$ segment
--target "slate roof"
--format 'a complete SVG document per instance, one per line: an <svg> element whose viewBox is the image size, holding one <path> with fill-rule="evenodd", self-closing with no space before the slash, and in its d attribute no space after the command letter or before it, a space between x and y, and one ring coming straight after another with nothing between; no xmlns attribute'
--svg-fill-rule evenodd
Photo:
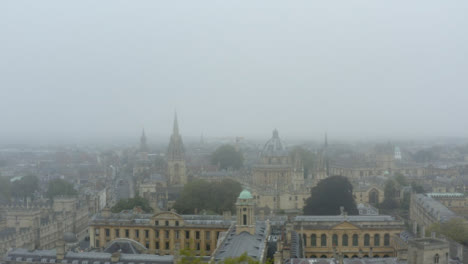
<svg viewBox="0 0 468 264"><path fill-rule="evenodd" d="M376 222L397 221L393 216L385 215L346 215L348 216L342 215L332 215L330 216L296 216L294 219L295 222L345 222L343 221L352 222Z"/></svg>
<svg viewBox="0 0 468 264"><path fill-rule="evenodd" d="M426 211L436 219L437 219L442 222L444 222L456 217L456 214L449 209L441 203L434 199L423 194L416 194L415 197L415 201L424 207Z"/></svg>
<svg viewBox="0 0 468 264"><path fill-rule="evenodd" d="M262 257L262 253L265 249L265 243L268 235L266 223L262 221L258 221L256 224L255 234L253 235L246 232L243 232L239 234L236 234L236 227L232 228L226 236L226 238L219 247L219 249L214 257L215 261L219 261L228 258L233 257L237 257L247 252L247 255L253 258L258 260Z"/></svg>

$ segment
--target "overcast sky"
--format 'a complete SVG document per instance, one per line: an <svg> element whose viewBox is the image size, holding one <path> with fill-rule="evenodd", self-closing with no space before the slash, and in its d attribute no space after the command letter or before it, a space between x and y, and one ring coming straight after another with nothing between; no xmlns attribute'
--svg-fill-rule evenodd
<svg viewBox="0 0 468 264"><path fill-rule="evenodd" d="M171 130L174 111L178 112L181 133L186 137L221 136L270 137L272 129L277 128L283 138L303 137L320 138L326 130L330 136L358 138L375 137L466 137L468 128L468 1L380 1L114 1L37 1L3 0L0 5L0 137L2 142L41 139L82 139L139 137L143 126L149 135L167 138Z"/></svg>

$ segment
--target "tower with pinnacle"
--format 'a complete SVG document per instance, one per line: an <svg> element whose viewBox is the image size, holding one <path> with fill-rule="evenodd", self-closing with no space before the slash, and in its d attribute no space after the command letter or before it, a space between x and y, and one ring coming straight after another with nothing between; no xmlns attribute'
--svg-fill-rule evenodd
<svg viewBox="0 0 468 264"><path fill-rule="evenodd" d="M181 136L179 133L179 129L178 125L177 114L175 114L173 126L173 131L170 140L167 152L167 172L168 180L170 185L183 185L187 183L187 177L185 157L185 152L184 147Z"/></svg>

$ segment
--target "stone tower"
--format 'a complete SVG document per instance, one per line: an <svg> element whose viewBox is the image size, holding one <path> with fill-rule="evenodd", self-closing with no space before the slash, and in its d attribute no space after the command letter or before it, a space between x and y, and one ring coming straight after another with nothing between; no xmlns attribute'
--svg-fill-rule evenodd
<svg viewBox="0 0 468 264"><path fill-rule="evenodd" d="M237 217L236 226L236 234L240 234L242 232L247 232L254 236L255 232L255 227L254 202L253 198L251 194L248 190L243 190L240 194L237 200L236 205L236 213Z"/></svg>
<svg viewBox="0 0 468 264"><path fill-rule="evenodd" d="M184 147L181 136L179 133L179 130L177 118L177 114L175 114L173 127L173 131L171 136L167 152L167 164L168 172L167 172L169 184L172 185L183 185L187 183L186 165L185 158L185 154Z"/></svg>
<svg viewBox="0 0 468 264"><path fill-rule="evenodd" d="M418 239L409 240L408 255L408 264L449 264L449 243L446 241L434 238L420 238Z"/></svg>

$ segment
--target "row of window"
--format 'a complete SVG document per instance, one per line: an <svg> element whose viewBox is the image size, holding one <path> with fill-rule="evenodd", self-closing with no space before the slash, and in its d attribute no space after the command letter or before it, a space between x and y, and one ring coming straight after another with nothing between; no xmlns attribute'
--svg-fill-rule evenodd
<svg viewBox="0 0 468 264"><path fill-rule="evenodd" d="M317 234L311 234L309 242L306 235L307 234L303 234L303 240L304 246L308 246L315 247L317 246ZM349 237L347 234L343 234L341 240L341 246L349 246ZM322 234L320 238L320 246L325 247L327 246L327 234ZM383 240L383 246L390 246L390 235L385 233ZM374 246L380 246L381 240L380 234L374 234ZM356 234L354 234L351 241L353 246L359 246L359 236ZM338 235L333 233L332 238L332 246L339 246ZM370 246L370 235L365 233L364 238L364 246Z"/></svg>
<svg viewBox="0 0 468 264"><path fill-rule="evenodd" d="M155 244L155 249L158 250L170 250L170 244L167 240L165 243L161 243L158 241L156 241ZM207 242L206 244L205 242L205 246L204 250L206 251L210 251L211 249L211 244ZM195 249L199 251L200 249L201 251L201 246L200 242L196 242L195 245ZM101 240L97 239L95 241L95 245L98 249L100 246L100 241ZM150 245L148 241L145 243L145 247L149 249L150 247ZM189 242L186 242L185 246L187 249L191 247L190 246ZM163 247L160 246L162 245Z"/></svg>
<svg viewBox="0 0 468 264"><path fill-rule="evenodd" d="M164 222L161 220L162 221L156 220L155 223L156 226L159 226L160 221L161 223L163 222L165 226L169 226L169 222L170 221L166 220ZM179 221L175 221L175 226L179 226Z"/></svg>
<svg viewBox="0 0 468 264"><path fill-rule="evenodd" d="M211 238L211 231L205 231L205 240L210 240ZM128 238L129 236L130 238L130 229L124 229L124 237ZM168 239L170 238L170 234L169 230L164 230L164 238ZM134 234L136 238L140 238L140 230L135 228L134 233ZM107 227L105 230L105 235L106 237L110 237L111 230ZM143 230L145 234L143 234L145 238L149 238L150 234L150 230ZM176 240L180 238L180 234L179 230L175 230L174 232ZM185 232L185 239L189 239L191 238L190 234L191 232L187 230ZM200 231L195 231L195 239L200 239L201 233ZM120 237L120 229L114 229L115 235L115 237ZM155 237L158 238L160 237L160 232L156 230L155 231ZM96 228L95 233L98 237L100 229ZM217 235L218 236L219 235L219 231L218 230Z"/></svg>

